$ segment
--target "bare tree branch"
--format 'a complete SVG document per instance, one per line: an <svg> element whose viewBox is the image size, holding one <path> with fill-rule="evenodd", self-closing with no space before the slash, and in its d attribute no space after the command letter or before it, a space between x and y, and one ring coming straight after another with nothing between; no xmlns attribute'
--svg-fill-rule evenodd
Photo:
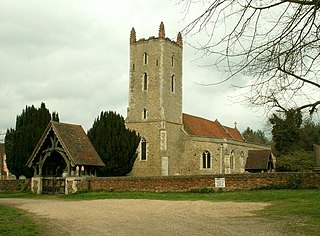
<svg viewBox="0 0 320 236"><path fill-rule="evenodd" d="M233 85L239 88L250 88L250 93L247 93L246 101L253 105L263 106L267 109L279 108L284 111L293 108L301 110L309 108L310 113L315 112L320 104L320 27L319 11L320 7L320 0L269 0L264 1L242 0L209 0L206 9L186 26L184 30L185 34L196 35L206 31L208 37L206 42L195 48L203 52L203 56L214 56L215 60L211 63L226 73L226 77L206 85L214 85L230 81L238 76L247 75L251 78L246 85ZM192 0L186 0L189 10L192 6Z"/></svg>

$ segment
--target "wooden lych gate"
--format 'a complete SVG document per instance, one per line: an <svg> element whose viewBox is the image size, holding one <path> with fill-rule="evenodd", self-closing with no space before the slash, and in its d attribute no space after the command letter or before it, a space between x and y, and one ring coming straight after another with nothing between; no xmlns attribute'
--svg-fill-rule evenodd
<svg viewBox="0 0 320 236"><path fill-rule="evenodd" d="M58 177L43 177L42 180L42 193L45 194L65 194L66 178Z"/></svg>
<svg viewBox="0 0 320 236"><path fill-rule="evenodd" d="M81 126L56 122L51 121L47 127L33 152L26 165L34 168L34 176L32 182L32 191L37 193L62 194L69 193L68 188L67 179L88 176L96 176L97 167L98 168L105 165L104 164L96 152L93 146Z"/></svg>

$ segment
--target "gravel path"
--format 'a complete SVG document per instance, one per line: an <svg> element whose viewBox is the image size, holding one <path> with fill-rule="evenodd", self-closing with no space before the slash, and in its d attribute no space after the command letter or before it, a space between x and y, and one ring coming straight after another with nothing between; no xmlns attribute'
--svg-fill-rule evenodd
<svg viewBox="0 0 320 236"><path fill-rule="evenodd" d="M186 236L205 235L274 235L282 235L275 229L275 222L268 221L254 216L253 211L262 209L269 204L263 203L246 203L224 202L192 201L173 201L151 200L116 200L118 199L79 201L45 200L31 199L0 199L0 204L13 206L22 209L35 215L35 219L44 222L48 225L46 235L128 235L132 236L139 235L182 235Z"/></svg>

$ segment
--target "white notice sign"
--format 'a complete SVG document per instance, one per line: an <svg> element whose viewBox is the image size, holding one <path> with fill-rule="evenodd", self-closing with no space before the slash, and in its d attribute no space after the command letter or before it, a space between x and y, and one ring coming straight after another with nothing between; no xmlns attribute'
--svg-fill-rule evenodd
<svg viewBox="0 0 320 236"><path fill-rule="evenodd" d="M224 188L225 186L225 178L215 178L215 187L218 188Z"/></svg>

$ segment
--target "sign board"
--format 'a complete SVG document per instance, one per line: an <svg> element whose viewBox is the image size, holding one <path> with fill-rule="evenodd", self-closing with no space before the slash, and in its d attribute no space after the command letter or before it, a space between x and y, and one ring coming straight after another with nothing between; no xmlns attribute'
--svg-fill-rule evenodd
<svg viewBox="0 0 320 236"><path fill-rule="evenodd" d="M218 188L224 188L225 186L225 178L215 178L215 187Z"/></svg>

